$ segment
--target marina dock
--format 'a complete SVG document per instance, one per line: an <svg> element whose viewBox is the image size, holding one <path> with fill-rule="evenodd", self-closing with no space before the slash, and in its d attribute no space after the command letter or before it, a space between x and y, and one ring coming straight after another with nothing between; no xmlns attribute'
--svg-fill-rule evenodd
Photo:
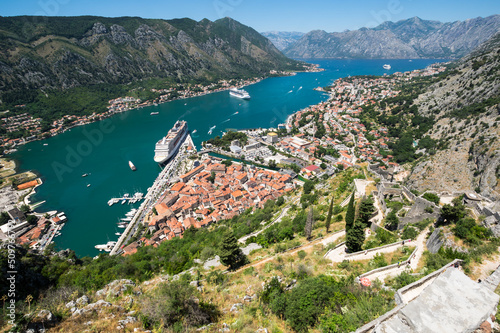
<svg viewBox="0 0 500 333"><path fill-rule="evenodd" d="M127 204L132 204L137 202L143 199L144 197L143 193L137 192L132 196L128 195L130 194L125 194L121 197L116 198L112 198L108 201L108 205L111 206L115 204L121 202L122 204L129 203Z"/></svg>

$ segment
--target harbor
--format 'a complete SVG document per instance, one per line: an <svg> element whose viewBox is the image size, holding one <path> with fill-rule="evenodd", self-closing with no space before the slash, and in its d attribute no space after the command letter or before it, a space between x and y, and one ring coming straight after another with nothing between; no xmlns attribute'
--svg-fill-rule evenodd
<svg viewBox="0 0 500 333"><path fill-rule="evenodd" d="M111 251L110 250L110 255L122 254L122 248L127 244L130 239L138 230L139 225L144 219L146 215L153 207L158 199L162 195L166 188L181 171L179 167L180 162L184 159L189 150L193 154L195 151L195 146L190 135L187 134L185 141L181 144L179 149L170 161L164 166L145 196L144 200L140 206L136 211L130 221L122 221L128 224Z"/></svg>
<svg viewBox="0 0 500 333"><path fill-rule="evenodd" d="M244 88L252 98L246 101L229 95L227 90L188 99L183 99L122 113L95 123L79 126L44 141L31 142L19 147L10 157L19 162L20 172L31 170L42 176L44 184L38 187L31 201L36 202L45 201L36 212L64 210L71 222L65 226L62 233L54 241L57 249L71 248L80 256L95 256L98 252L94 246L116 238L116 222L132 208L138 208L142 201L131 204L120 202L108 207L107 202L112 198L120 198L126 193L143 192L146 197L146 189L152 185L161 170L153 160L155 143L180 119L188 122L193 142L199 149L201 142L221 134L229 128L239 129L275 127L284 122L289 115L310 105L316 104L328 98L324 93L312 89L330 84L337 78L358 75L382 75L386 71L381 67L388 61L380 60L358 60L354 61L334 60L317 61L326 71L314 73L299 73L294 76L270 78ZM391 60L392 71L402 71L423 68L436 60L428 59L419 59L412 62L401 60ZM131 160L138 170L132 171L127 162ZM88 151L82 152L78 147L87 147ZM160 112L152 117L150 112ZM207 133L213 126L212 135ZM88 177L82 177L86 172Z"/></svg>

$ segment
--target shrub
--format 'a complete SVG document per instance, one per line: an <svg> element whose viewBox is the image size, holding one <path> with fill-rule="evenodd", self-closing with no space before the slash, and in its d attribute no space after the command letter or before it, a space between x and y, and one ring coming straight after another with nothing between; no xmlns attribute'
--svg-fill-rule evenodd
<svg viewBox="0 0 500 333"><path fill-rule="evenodd" d="M210 272L206 278L207 282L218 286L223 286L227 279L227 276L220 271L218 270L216 271L214 271Z"/></svg>
<svg viewBox="0 0 500 333"><path fill-rule="evenodd" d="M246 275L253 275L255 272L255 268L253 267L249 267L245 269L244 268L243 274Z"/></svg>
<svg viewBox="0 0 500 333"><path fill-rule="evenodd" d="M418 235L419 234L417 230L414 227L410 226L405 226L405 227L402 234L402 239L415 239Z"/></svg>
<svg viewBox="0 0 500 333"><path fill-rule="evenodd" d="M304 250L300 250L299 252L298 250L298 254L297 252L299 258L302 260L307 256L307 254Z"/></svg>
<svg viewBox="0 0 500 333"><path fill-rule="evenodd" d="M405 271L401 273L401 274L394 278L392 286L396 290L406 286L420 279L420 277L416 275L412 275Z"/></svg>
<svg viewBox="0 0 500 333"><path fill-rule="evenodd" d="M285 314L286 319L294 331L301 332L306 332L310 327L314 326L324 311L326 306L331 305L331 299L340 288L339 284L332 277L322 276L305 279L296 287L292 291L287 299L287 304ZM345 297L344 295L338 295L339 299Z"/></svg>
<svg viewBox="0 0 500 333"><path fill-rule="evenodd" d="M195 301L194 297L197 296L196 289L188 284L185 284L179 281L173 281L170 283L165 283L161 284L149 295L142 298L141 307L142 313L155 323L163 323L164 327L180 326L197 326L207 324L214 321L218 317L220 313L214 305Z"/></svg>
<svg viewBox="0 0 500 333"><path fill-rule="evenodd" d="M436 204L437 205L439 205L440 200L439 196L433 193L427 192L425 193L424 193L422 197L427 200Z"/></svg>
<svg viewBox="0 0 500 333"><path fill-rule="evenodd" d="M387 266L388 264L383 255L379 253L377 253L370 262L370 265L375 267L373 268L378 268Z"/></svg>

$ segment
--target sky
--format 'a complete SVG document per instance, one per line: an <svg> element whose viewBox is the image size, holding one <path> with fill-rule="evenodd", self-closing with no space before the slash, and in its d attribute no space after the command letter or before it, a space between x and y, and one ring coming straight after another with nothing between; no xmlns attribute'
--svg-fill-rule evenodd
<svg viewBox="0 0 500 333"><path fill-rule="evenodd" d="M428 20L437 20L443 22L460 21L480 16L484 17L500 13L500 1L496 0L373 0L254 0L154 0L150 1L106 0L0 0L0 16L35 15L60 16L70 16L91 15L111 17L126 16L167 19L188 17L198 21L205 18L213 21L228 16L260 32L269 31L292 31L307 32L317 29L333 32L358 29L362 27L373 27L385 21L396 21L416 16Z"/></svg>

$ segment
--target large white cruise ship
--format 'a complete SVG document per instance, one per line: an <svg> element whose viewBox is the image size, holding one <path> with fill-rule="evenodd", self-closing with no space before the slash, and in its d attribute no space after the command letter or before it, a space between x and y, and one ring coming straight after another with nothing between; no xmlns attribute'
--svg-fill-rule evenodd
<svg viewBox="0 0 500 333"><path fill-rule="evenodd" d="M157 142L155 146L155 152L154 161L158 163L164 163L168 161L177 151L184 141L188 133L188 127L186 121L177 121L167 135Z"/></svg>
<svg viewBox="0 0 500 333"><path fill-rule="evenodd" d="M250 99L250 96L247 91L246 91L242 89L231 88L229 91L229 94L232 96L237 97L243 99Z"/></svg>

